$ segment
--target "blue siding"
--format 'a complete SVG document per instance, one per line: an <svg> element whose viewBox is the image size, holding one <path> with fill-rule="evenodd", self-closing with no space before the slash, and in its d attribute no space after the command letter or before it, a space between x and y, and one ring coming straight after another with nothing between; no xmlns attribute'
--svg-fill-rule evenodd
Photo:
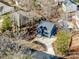
<svg viewBox="0 0 79 59"><path fill-rule="evenodd" d="M56 32L57 32L57 28L56 25L54 25L51 31L50 37L55 36Z"/></svg>

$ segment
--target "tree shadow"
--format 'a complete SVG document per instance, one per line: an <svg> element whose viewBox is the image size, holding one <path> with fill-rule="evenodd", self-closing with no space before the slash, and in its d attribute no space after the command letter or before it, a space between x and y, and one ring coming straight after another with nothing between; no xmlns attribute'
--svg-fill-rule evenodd
<svg viewBox="0 0 79 59"><path fill-rule="evenodd" d="M26 48L21 52L26 55L31 55L31 56L36 58L37 59L65 59L65 58L52 55L49 54L41 51L38 51L34 49L28 48Z"/></svg>

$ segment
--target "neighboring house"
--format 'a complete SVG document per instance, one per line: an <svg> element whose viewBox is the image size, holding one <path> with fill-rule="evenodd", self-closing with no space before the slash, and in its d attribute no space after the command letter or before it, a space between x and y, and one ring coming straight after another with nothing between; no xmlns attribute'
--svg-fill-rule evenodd
<svg viewBox="0 0 79 59"><path fill-rule="evenodd" d="M77 11L77 5L73 3L69 0L65 0L64 3L65 6L63 7L66 8L66 12L70 12Z"/></svg>
<svg viewBox="0 0 79 59"><path fill-rule="evenodd" d="M43 21L38 25L37 30L37 35L45 36L50 38L51 37L52 37L56 34L57 30L57 28L55 24L51 22L45 21Z"/></svg>
<svg viewBox="0 0 79 59"><path fill-rule="evenodd" d="M10 12L11 12L15 9L12 7L10 7L4 4L0 3L0 15Z"/></svg>

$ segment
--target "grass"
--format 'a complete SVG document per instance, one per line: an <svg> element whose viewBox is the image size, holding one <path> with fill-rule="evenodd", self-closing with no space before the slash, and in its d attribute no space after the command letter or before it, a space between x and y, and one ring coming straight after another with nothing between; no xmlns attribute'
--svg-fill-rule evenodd
<svg viewBox="0 0 79 59"><path fill-rule="evenodd" d="M56 52L57 54L66 55L67 53L67 52L69 45L70 41L70 37L71 37L69 32L64 30L60 30L59 32L58 30L56 37L57 35L57 39L54 45L55 46L55 50L58 52Z"/></svg>

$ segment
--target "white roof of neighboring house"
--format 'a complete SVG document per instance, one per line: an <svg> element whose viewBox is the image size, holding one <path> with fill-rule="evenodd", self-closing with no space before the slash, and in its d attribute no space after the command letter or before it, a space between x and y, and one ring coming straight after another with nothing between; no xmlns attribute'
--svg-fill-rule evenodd
<svg viewBox="0 0 79 59"><path fill-rule="evenodd" d="M69 12L76 11L77 9L77 5L73 3L69 0L65 0L66 11Z"/></svg>

